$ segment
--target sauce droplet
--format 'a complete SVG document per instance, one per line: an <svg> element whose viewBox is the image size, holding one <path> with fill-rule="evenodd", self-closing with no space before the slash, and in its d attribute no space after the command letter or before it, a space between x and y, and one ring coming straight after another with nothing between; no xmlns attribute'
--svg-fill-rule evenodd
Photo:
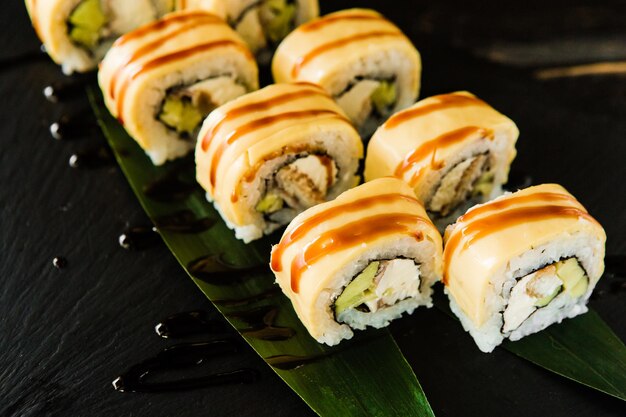
<svg viewBox="0 0 626 417"><path fill-rule="evenodd" d="M85 91L85 87L89 84L96 81L95 71L92 73L75 76L68 81L58 82L54 82L44 87L42 93L47 100L53 103L57 103L64 100L81 95Z"/></svg>
<svg viewBox="0 0 626 417"><path fill-rule="evenodd" d="M187 390L229 384L252 383L258 379L258 372L252 369L242 369L226 372L215 373L204 376L178 379L168 381L152 382L148 380L154 374L162 374L171 371L178 371L184 368L196 368L214 358L235 353L238 349L235 342L227 340L217 340L205 342L187 343L167 347L154 357L133 366L120 376L114 380L112 384L115 390L122 392L163 392Z"/></svg>
<svg viewBox="0 0 626 417"><path fill-rule="evenodd" d="M118 239L119 245L126 250L141 250L153 247L162 241L156 228L152 226L137 226L129 228L121 234Z"/></svg>
<svg viewBox="0 0 626 417"><path fill-rule="evenodd" d="M202 310L195 310L176 314L168 317L162 320L155 326L155 330L158 335L163 338L181 338L205 334L214 334L225 333L233 329L226 327L222 321L211 318L209 312Z"/></svg>
<svg viewBox="0 0 626 417"><path fill-rule="evenodd" d="M98 147L77 152L71 155L69 159L69 165L73 168L84 168L89 169L98 168L113 164L113 158L109 149L103 145Z"/></svg>
<svg viewBox="0 0 626 417"><path fill-rule="evenodd" d="M52 263L54 267L60 270L61 269L65 268L67 265L67 261L64 257L58 256L53 259Z"/></svg>
<svg viewBox="0 0 626 417"><path fill-rule="evenodd" d="M86 114L86 110L76 114L70 115L63 115L56 121L50 124L49 130L52 137L56 140L61 140L74 139L88 136L89 135L94 132L95 123L91 115Z"/></svg>

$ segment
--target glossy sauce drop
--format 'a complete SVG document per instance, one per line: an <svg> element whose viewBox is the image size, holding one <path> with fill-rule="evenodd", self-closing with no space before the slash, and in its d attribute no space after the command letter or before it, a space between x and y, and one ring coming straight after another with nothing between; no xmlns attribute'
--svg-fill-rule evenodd
<svg viewBox="0 0 626 417"><path fill-rule="evenodd" d="M66 140L86 137L92 134L95 130L96 124L91 115L84 111L71 115L63 115L56 121L50 124L49 130L52 137L56 140Z"/></svg>
<svg viewBox="0 0 626 417"><path fill-rule="evenodd" d="M112 382L113 386L117 391L126 392L163 392L187 390L227 384L233 384L252 383L258 379L258 372L252 369L240 369L232 371L210 374L205 376L186 378L160 382L149 382L150 377L156 374L165 374L169 371L175 371L186 368L196 368L218 357L230 355L237 352L238 348L236 342L225 340L181 344L168 347L152 358L133 366Z"/></svg>
<svg viewBox="0 0 626 417"><path fill-rule="evenodd" d="M126 230L119 236L118 241L119 245L124 249L129 250L141 250L153 247L162 242L161 238L156 228L152 226L134 226L136 227L131 227Z"/></svg>
<svg viewBox="0 0 626 417"><path fill-rule="evenodd" d="M52 263L55 268L60 270L61 269L65 268L67 265L67 261L64 257L58 256L53 259Z"/></svg>
<svg viewBox="0 0 626 417"><path fill-rule="evenodd" d="M97 147L77 152L71 155L69 159L69 165L73 168L79 168L92 169L112 165L114 161L111 152L108 147L102 145Z"/></svg>
<svg viewBox="0 0 626 417"><path fill-rule="evenodd" d="M96 82L96 72L72 77L69 81L58 82L54 82L44 87L42 93L47 100L53 103L57 103L64 100L82 95L84 92L87 85Z"/></svg>
<svg viewBox="0 0 626 417"><path fill-rule="evenodd" d="M209 311L199 310L193 311L179 313L168 317L162 320L155 326L155 330L158 335L163 338L182 338L206 334L218 334L225 333L233 329L228 327L220 320L211 318Z"/></svg>

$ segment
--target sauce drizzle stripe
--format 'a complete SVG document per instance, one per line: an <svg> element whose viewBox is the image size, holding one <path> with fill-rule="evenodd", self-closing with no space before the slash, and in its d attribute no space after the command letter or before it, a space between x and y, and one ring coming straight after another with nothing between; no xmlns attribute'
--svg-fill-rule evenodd
<svg viewBox="0 0 626 417"><path fill-rule="evenodd" d="M339 39L323 44L313 49L309 52L303 55L298 57L291 71L292 78L296 78L301 70L306 64L320 55L333 49L339 48L354 42L375 38L388 37L405 37L400 30L388 30L380 31L374 31L362 33Z"/></svg>
<svg viewBox="0 0 626 417"><path fill-rule="evenodd" d="M388 193L366 197L335 206L314 215L297 224L285 233L280 242L273 248L271 256L271 267L274 272L278 272L282 271L282 256L287 247L302 238L311 230L317 226L339 214L343 214L352 213L371 208L380 204L392 204L403 201L421 206L415 197L399 193Z"/></svg>
<svg viewBox="0 0 626 417"><path fill-rule="evenodd" d="M174 19L162 21L163 25L159 32L163 35L147 43L136 50L132 53L124 57L122 61L117 67L111 79L109 89L109 94L112 99L115 99L115 93L117 82L125 67L148 53L153 51L159 48L168 41L181 34L204 24L208 25L217 24L223 24L223 22L215 16L207 14L191 14L182 16L188 19ZM182 23L188 23L169 33L165 33L166 28L168 23L177 22L179 21ZM189 22L185 22L182 20L189 20Z"/></svg>
<svg viewBox="0 0 626 417"><path fill-rule="evenodd" d="M403 234L411 236L419 241L423 239L423 233L416 229L417 223L430 223L419 215L404 213L386 213L363 218L346 224L340 227L323 233L306 246L304 250L293 259L291 267L291 288L294 293L298 293L302 273L313 264L331 254L342 250L348 247L366 243L387 235Z"/></svg>
<svg viewBox="0 0 626 417"><path fill-rule="evenodd" d="M300 31L307 32L311 32L322 28L329 24L339 21L350 20L360 20L364 21L371 20L381 20L386 21L383 16L378 14L372 13L344 13L328 16L306 23L302 25L297 29Z"/></svg>
<svg viewBox="0 0 626 417"><path fill-rule="evenodd" d="M386 129L391 129L407 121L442 109L459 107L476 106L489 106L488 104L476 97L453 93L430 97L438 99L438 102L424 105L417 107L412 107L397 113L389 118L382 126Z"/></svg>
<svg viewBox="0 0 626 417"><path fill-rule="evenodd" d="M120 87L119 96L117 102L117 115L119 120L123 122L123 116L124 96L130 82L145 72L174 61L184 59L192 56L196 54L206 52L213 49L223 47L236 47L247 56L250 60L254 59L247 47L239 41L231 40L225 40L213 41L195 45L186 49L160 56L145 63L134 65L132 64L125 68L128 74Z"/></svg>
<svg viewBox="0 0 626 417"><path fill-rule="evenodd" d="M305 89L298 91L285 93L272 98L250 103L242 106L233 108L221 116L213 125L204 136L202 140L202 151L207 151L218 129L225 123L229 121L246 115L252 113L268 110L275 106L299 99L319 95L330 98L326 92L316 85L308 83L296 83L305 86L310 86L315 88L314 90L310 89Z"/></svg>
<svg viewBox="0 0 626 417"><path fill-rule="evenodd" d="M472 209L458 219L456 223L464 222L466 223L472 221L478 217L494 211L501 211L513 207L511 206L532 203L558 203L558 202L574 204L578 206L580 205L575 198L570 195L566 194L551 192L538 192L529 194L516 196L514 195L508 198L491 202L487 204ZM578 207L582 209L582 206Z"/></svg>
<svg viewBox="0 0 626 417"><path fill-rule="evenodd" d="M467 126L442 134L435 138L424 143L416 149L408 154L403 161L399 163L395 171L394 175L399 178L403 178L406 173L415 165L427 158L431 155L431 166L435 167L435 155L438 149L447 147L462 141L479 132L483 137L487 137L493 140L493 131L475 126Z"/></svg>
<svg viewBox="0 0 626 417"><path fill-rule="evenodd" d="M543 205L541 206L534 206L515 208L497 213L490 216L478 219L462 228L454 233L447 243L444 250L444 273L443 282L447 286L449 278L449 267L452 255L463 240L463 249L473 243L493 233L516 226L521 224L553 219L582 218L597 223L585 210L576 207L557 205Z"/></svg>
<svg viewBox="0 0 626 417"><path fill-rule="evenodd" d="M211 16L217 19L218 17L210 13L203 11L197 10L195 11L181 13L159 20L147 24L120 37L113 43L113 47L120 46L132 40L143 37L153 32L159 32L163 30L171 24L184 21L190 18L193 18L201 16Z"/></svg>
<svg viewBox="0 0 626 417"><path fill-rule="evenodd" d="M311 109L309 110L286 112L253 120L235 129L227 135L225 139L214 152L211 163L210 178L210 183L211 187L215 187L217 170L223 152L238 139L242 136L255 130L283 121L288 120L327 116L335 118L345 119L345 117L333 110L323 109Z"/></svg>

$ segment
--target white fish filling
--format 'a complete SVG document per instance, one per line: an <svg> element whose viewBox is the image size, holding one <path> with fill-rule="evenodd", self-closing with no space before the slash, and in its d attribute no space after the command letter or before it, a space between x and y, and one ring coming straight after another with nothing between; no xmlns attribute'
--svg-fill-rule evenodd
<svg viewBox="0 0 626 417"><path fill-rule="evenodd" d="M298 159L280 168L269 182L265 193L256 205L256 211L268 214L270 219L279 223L286 218L292 218L295 211L301 211L325 201L330 187L336 182L338 170L336 164L329 156L312 154Z"/></svg>
<svg viewBox="0 0 626 417"><path fill-rule="evenodd" d="M360 81L342 95L336 99L337 104L341 107L353 123L358 126L363 125L371 113L372 111L372 102L371 97L375 90L380 86L381 82L374 80L367 79Z"/></svg>
<svg viewBox="0 0 626 417"><path fill-rule="evenodd" d="M475 185L479 182L482 175L484 175L488 168L488 155L478 155L460 162L444 175L429 202L427 207L429 211L439 213L443 216L445 216L455 209L459 204L468 199Z"/></svg>
<svg viewBox="0 0 626 417"><path fill-rule="evenodd" d="M361 318L364 313L358 310L366 306L369 314L374 314L405 299L418 297L420 293L420 267L411 259L398 258L393 260L375 261L378 265L374 276L366 289L353 295L350 284L343 290L348 294L342 298L343 293L337 298L335 307L337 321L346 323L354 328L362 328ZM362 283L354 283L360 287ZM362 272L366 273L367 268Z"/></svg>
<svg viewBox="0 0 626 417"><path fill-rule="evenodd" d="M516 329L533 313L538 309L549 303L557 294L563 286L563 281L556 275L556 269L553 264L542 269L527 275L518 281L512 289L507 307L503 314L504 321L503 332L507 333Z"/></svg>

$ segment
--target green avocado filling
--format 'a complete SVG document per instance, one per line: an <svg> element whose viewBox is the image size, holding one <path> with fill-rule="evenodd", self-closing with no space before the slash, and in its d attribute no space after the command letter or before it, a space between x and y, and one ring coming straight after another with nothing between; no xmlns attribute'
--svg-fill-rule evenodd
<svg viewBox="0 0 626 417"><path fill-rule="evenodd" d="M275 194L268 193L259 201L255 207L256 211L266 214L270 214L278 211L283 208L284 202L282 198Z"/></svg>
<svg viewBox="0 0 626 417"><path fill-rule="evenodd" d="M180 97L168 96L164 102L161 110L158 115L158 119L170 128L174 129L177 133L192 136L195 130L203 119L203 114L192 103L190 98L186 97Z"/></svg>
<svg viewBox="0 0 626 417"><path fill-rule="evenodd" d="M589 280L584 270L580 265L576 258L570 258L556 263L556 275L562 280L564 289L573 298L581 297L587 290Z"/></svg>
<svg viewBox="0 0 626 417"><path fill-rule="evenodd" d="M379 114L383 115L388 112L390 107L395 103L397 94L395 82L383 80L380 84L372 93L370 97L373 105Z"/></svg>
<svg viewBox="0 0 626 417"><path fill-rule="evenodd" d="M296 8L295 4L290 4L285 0L266 0L260 7L259 13L264 25L267 38L273 42L276 43L283 39L291 30L293 20L296 12Z"/></svg>
<svg viewBox="0 0 626 417"><path fill-rule="evenodd" d="M338 315L347 309L359 306L365 302L376 299L375 289L376 285L374 279L377 273L380 262L376 261L371 263L354 279L349 283L339 297L335 300L335 315Z"/></svg>
<svg viewBox="0 0 626 417"><path fill-rule="evenodd" d="M107 19L103 11L99 0L84 0L73 10L69 17L68 21L70 25L69 36L73 42L88 49L92 49L98 45L101 37L101 29L107 24Z"/></svg>
<svg viewBox="0 0 626 417"><path fill-rule="evenodd" d="M484 172L476 181L473 187L472 191L472 195L475 196L481 195L486 196L490 194L492 190L493 186L494 174L493 172Z"/></svg>

